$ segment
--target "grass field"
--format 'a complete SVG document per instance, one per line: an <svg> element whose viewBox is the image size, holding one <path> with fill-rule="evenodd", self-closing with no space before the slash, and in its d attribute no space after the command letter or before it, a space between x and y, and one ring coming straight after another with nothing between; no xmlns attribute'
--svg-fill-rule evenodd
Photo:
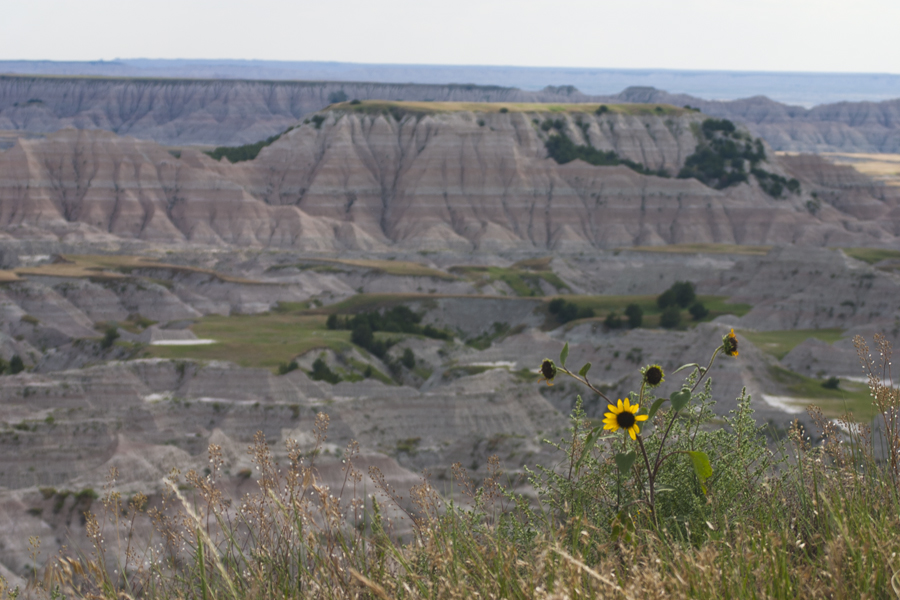
<svg viewBox="0 0 900 600"><path fill-rule="evenodd" d="M13 271L5 270L0 270L0 283L5 283L12 282L20 280L19 276Z"/></svg>
<svg viewBox="0 0 900 600"><path fill-rule="evenodd" d="M394 109L411 113L430 114L458 112L499 113L503 108L512 113L567 113L574 114L595 113L601 105L597 103L577 104L511 103L500 102L496 103L461 102L412 102L372 100L366 100L355 104L347 102L331 105L327 110L347 110L355 112L372 113L385 112ZM606 104L608 114L645 115L678 115L690 112L686 109L664 104Z"/></svg>
<svg viewBox="0 0 900 600"><path fill-rule="evenodd" d="M620 248L619 251L628 251L683 254L694 254L698 253L711 254L731 254L765 256L770 252L773 246L759 246L728 244L672 244L674 245L654 246L640 246Z"/></svg>
<svg viewBox="0 0 900 600"><path fill-rule="evenodd" d="M751 331L739 331L740 335L746 338L758 348L780 360L795 347L807 339L812 337L831 344L842 338L844 333L842 329L818 329L814 330L792 330L755 332Z"/></svg>
<svg viewBox="0 0 900 600"><path fill-rule="evenodd" d="M302 315L287 313L270 313L261 315L209 316L203 318L190 329L200 338L218 340L215 344L191 346L150 346L147 350L149 356L176 359L222 360L234 362L245 367L259 367L274 368L314 348L328 348L339 351L350 347L350 331L328 330L325 325L326 317L322 315Z"/></svg>
<svg viewBox="0 0 900 600"><path fill-rule="evenodd" d="M815 405L820 407L826 416L832 418L840 417L848 412L852 412L854 420L869 423L876 416L876 410L872 403L867 384L841 379L839 389L830 389L822 387L822 381L804 376L777 366L772 366L769 371L772 379L786 388L792 396L805 400L812 400ZM806 402L797 404L802 406Z"/></svg>
<svg viewBox="0 0 900 600"><path fill-rule="evenodd" d="M863 261L869 264L874 264L886 260L900 260L900 251L880 248L840 248L846 255L852 258Z"/></svg>

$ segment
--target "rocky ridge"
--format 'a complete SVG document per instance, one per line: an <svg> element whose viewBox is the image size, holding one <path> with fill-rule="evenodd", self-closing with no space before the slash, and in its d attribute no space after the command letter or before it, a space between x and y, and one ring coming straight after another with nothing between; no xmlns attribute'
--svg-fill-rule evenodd
<svg viewBox="0 0 900 600"><path fill-rule="evenodd" d="M857 182L849 198L840 168L805 168L796 161L770 156L766 168L776 174L800 177L802 193L775 200L753 183L718 191L691 180L642 175L624 166L596 167L578 160L562 165L548 158L544 143L551 134L540 126L550 118L568 138L655 169L676 173L698 144L694 131L704 116L683 109L661 114L649 111L545 113L540 109L506 112L474 108L442 112L425 110L370 111L343 105L322 113L320 120L301 124L261 151L256 160L231 164L189 149L173 154L157 144L95 130L66 130L42 139L21 140L0 155L0 224L9 238L106 241L139 240L145 243L227 245L325 251L350 250L503 250L544 248L567 252L635 245L693 243L841 245L891 245L898 231L897 188Z"/></svg>

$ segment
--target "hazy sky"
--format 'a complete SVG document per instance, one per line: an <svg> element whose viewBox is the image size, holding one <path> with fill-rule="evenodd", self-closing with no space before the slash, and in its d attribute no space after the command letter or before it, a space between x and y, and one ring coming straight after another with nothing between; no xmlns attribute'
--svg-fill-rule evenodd
<svg viewBox="0 0 900 600"><path fill-rule="evenodd" d="M441 0L333 0L159 0L136 2L129 0L1 0L0 5L0 59L92 60L122 58L221 58L330 61L378 63L495 65L900 73L900 0L514 0Z"/></svg>

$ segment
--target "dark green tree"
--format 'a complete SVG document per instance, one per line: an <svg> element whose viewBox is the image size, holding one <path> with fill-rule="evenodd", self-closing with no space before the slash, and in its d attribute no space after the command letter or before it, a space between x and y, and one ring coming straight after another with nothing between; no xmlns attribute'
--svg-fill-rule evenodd
<svg viewBox="0 0 900 600"><path fill-rule="evenodd" d="M672 329L679 327L681 323L681 311L677 305L673 305L666 308L660 315L660 324L663 328Z"/></svg>
<svg viewBox="0 0 900 600"><path fill-rule="evenodd" d="M643 311L639 305L632 303L627 306L624 312L625 315L628 319L629 328L637 328L642 325L643 315Z"/></svg>
<svg viewBox="0 0 900 600"><path fill-rule="evenodd" d="M24 363L20 355L16 354L11 358L9 365L8 370L10 374L14 375L24 371L25 368Z"/></svg>
<svg viewBox="0 0 900 600"><path fill-rule="evenodd" d="M702 320L709 314L709 310L705 307L706 306L702 303L698 301L690 306L689 311L692 316L693 320L698 321Z"/></svg>
<svg viewBox="0 0 900 600"><path fill-rule="evenodd" d="M410 370L414 368L416 364L416 360L415 356L413 352L410 348L406 348L403 352L400 361L406 368Z"/></svg>

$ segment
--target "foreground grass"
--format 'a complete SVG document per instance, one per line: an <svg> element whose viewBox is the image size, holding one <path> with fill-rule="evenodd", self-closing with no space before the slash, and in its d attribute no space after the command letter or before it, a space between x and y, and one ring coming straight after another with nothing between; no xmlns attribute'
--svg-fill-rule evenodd
<svg viewBox="0 0 900 600"><path fill-rule="evenodd" d="M745 337L761 350L780 360L798 345L808 339L813 338L832 344L844 337L844 330L836 328L830 329L794 330L760 331L740 331L741 335Z"/></svg>

